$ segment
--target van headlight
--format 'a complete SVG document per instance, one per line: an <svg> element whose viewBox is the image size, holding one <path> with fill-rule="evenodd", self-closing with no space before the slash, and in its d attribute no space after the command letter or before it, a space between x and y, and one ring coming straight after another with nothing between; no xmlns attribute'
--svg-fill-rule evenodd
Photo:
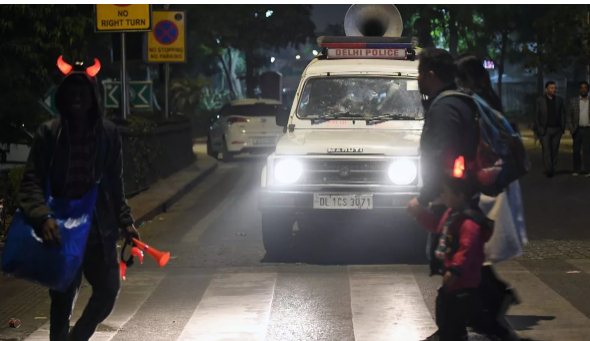
<svg viewBox="0 0 590 341"><path fill-rule="evenodd" d="M398 185L408 185L412 183L416 179L418 171L416 163L408 159L400 159L393 162L390 166L388 172L389 177L394 184Z"/></svg>
<svg viewBox="0 0 590 341"><path fill-rule="evenodd" d="M274 176L277 181L282 184L292 184L298 181L303 173L303 168L302 163L298 161L293 159L279 160L275 165Z"/></svg>

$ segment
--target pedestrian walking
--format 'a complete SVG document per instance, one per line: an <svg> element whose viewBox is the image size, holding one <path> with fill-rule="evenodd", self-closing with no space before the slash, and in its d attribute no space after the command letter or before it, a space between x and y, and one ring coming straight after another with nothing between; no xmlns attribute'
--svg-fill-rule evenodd
<svg viewBox="0 0 590 341"><path fill-rule="evenodd" d="M556 95L556 84L552 81L548 81L545 86L545 94L537 99L535 103L534 116L535 129L540 139L542 148L543 160L545 168L545 175L550 178L554 176L558 158L560 143L561 139L566 127L566 115L564 102L562 98Z"/></svg>
<svg viewBox="0 0 590 341"><path fill-rule="evenodd" d="M39 237L49 246L55 246L61 243L59 227L45 200L47 187L54 198L80 199L98 183L98 193L82 266L66 292L50 290L51 303L50 314L50 341L88 341L99 325L107 318L113 309L120 289L119 264L116 244L121 234L130 242L132 237L139 238L125 197L122 175L122 148L121 137L116 126L102 117L99 105L98 87L94 76L98 70L88 74L80 62L71 66L61 61L61 69L66 75L56 94L56 105L60 116L41 125L35 135L20 189L19 198L21 207ZM70 318L80 288L83 274L92 287L92 295L82 315L70 332Z"/></svg>
<svg viewBox="0 0 590 341"><path fill-rule="evenodd" d="M490 221L474 202L473 197L479 194L479 185L476 173L469 171L464 171L464 158L460 155L451 167L445 172L442 188L444 204L449 207L441 219L429 210L419 205L408 206L408 213L415 218L420 225L432 233L440 236L436 246L435 255L444 265L444 275L442 285L439 289L436 301L436 321L438 328L437 333L426 340L455 341L468 340L466 327L469 322L475 323L478 329L487 332L492 331L503 336L502 340L508 340L510 335L509 331L493 321L484 318L478 289L481 281L481 269L485 258L484 253L484 245L492 235L494 222Z"/></svg>
<svg viewBox="0 0 590 341"><path fill-rule="evenodd" d="M515 180L504 192L496 197L492 197L481 194L479 206L489 219L494 220L494 232L484 248L486 260L482 269L482 279L478 289L484 311L483 318L487 319L489 323L498 323L508 329L512 329L504 316L511 305L519 304L519 300L514 289L510 285L499 278L491 265L522 255L522 249L527 240L524 221L524 215L519 182ZM503 113L503 106L500 98L493 89L489 75L481 60L472 54L462 54L456 61L458 75L457 80L458 85L471 90L482 98L496 111ZM512 128L518 131L516 125Z"/></svg>
<svg viewBox="0 0 590 341"><path fill-rule="evenodd" d="M588 97L589 89L589 84L585 80L579 83L580 96L572 99L569 104L567 115L567 127L571 134L573 139L573 161L574 167L573 176L579 176L583 170L586 177L590 177L590 101ZM583 152L583 159L584 163L582 168L582 150Z"/></svg>

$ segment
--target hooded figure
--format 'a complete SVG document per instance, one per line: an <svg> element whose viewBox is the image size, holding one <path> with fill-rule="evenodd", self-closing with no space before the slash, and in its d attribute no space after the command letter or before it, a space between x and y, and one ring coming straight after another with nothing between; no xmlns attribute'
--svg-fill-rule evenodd
<svg viewBox="0 0 590 341"><path fill-rule="evenodd" d="M93 66L86 68L79 62L70 67L60 56L57 67L66 75L59 87L56 96L56 106L61 115L42 124L36 132L20 188L19 199L21 207L37 234L48 245L59 244L61 240L58 227L45 201L46 195L45 190L49 188L53 197L76 199L83 196L98 182L98 193L92 225L89 235L83 264L66 293L51 291L50 341L66 341L89 340L99 324L106 319L113 309L120 288L119 267L116 243L122 234L130 243L132 237L139 238L125 197L122 173L122 144L120 134L115 124L103 119L100 108L97 83L95 77L100 67L97 59ZM69 321L81 282L83 274L92 287L93 293L82 315L69 335Z"/></svg>

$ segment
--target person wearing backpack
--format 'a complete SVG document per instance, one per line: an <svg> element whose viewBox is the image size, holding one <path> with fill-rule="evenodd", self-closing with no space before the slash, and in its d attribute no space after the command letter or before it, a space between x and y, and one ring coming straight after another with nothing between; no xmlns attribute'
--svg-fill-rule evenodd
<svg viewBox="0 0 590 341"><path fill-rule="evenodd" d="M457 157L462 154L467 162L473 162L476 156L478 140L478 126L475 118L477 109L472 99L467 96L442 96L437 100L438 96L447 91L460 91L455 83L456 69L453 58L449 52L443 49L427 48L421 51L419 68L418 83L421 94L427 97L425 104L425 120L420 142L420 157L423 185L417 198L411 201L410 205L414 206L419 205L426 207L440 196L443 176L440 171L442 163L442 151L448 151Z"/></svg>
<svg viewBox="0 0 590 341"><path fill-rule="evenodd" d="M418 197L408 204L408 211L428 207L432 211L441 211L434 201L440 196L443 177L443 155L454 157L463 156L466 167L473 168L487 193L494 196L498 195L516 179L528 171L528 164L521 139L514 131L510 125L499 113L492 110L485 101L468 89L459 89L455 83L457 69L452 57L447 51L439 49L425 49L420 56L419 77L418 81L421 93L427 98L424 104L426 109L425 122L420 144L423 187ZM437 261L431 256L431 274L437 274ZM478 205L480 197L479 193L470 199L474 207ZM487 321L496 321L488 318Z"/></svg>
<svg viewBox="0 0 590 341"><path fill-rule="evenodd" d="M534 116L535 130L540 138L542 149L543 159L546 172L545 173L548 178L553 178L557 164L558 157L561 138L565 132L566 124L566 114L564 102L562 98L556 95L556 82L550 81L545 84L545 94L537 99L535 103Z"/></svg>
<svg viewBox="0 0 590 341"><path fill-rule="evenodd" d="M506 282L500 280L493 269L492 264L511 259L522 254L522 248L526 242L526 235L520 187L517 179L501 194L496 197L481 195L479 206L487 216L495 221L494 232L491 239L485 246L486 261L482 269L482 281L479 288L481 299L488 318L498 319L501 323L505 324L505 314L509 306L520 303L516 293ZM493 89L489 75L482 62L476 55L466 53L458 57L455 63L457 67L457 83L460 87L470 89L488 103L491 108L501 113L504 111L501 100ZM513 129L517 132L517 127L511 123Z"/></svg>

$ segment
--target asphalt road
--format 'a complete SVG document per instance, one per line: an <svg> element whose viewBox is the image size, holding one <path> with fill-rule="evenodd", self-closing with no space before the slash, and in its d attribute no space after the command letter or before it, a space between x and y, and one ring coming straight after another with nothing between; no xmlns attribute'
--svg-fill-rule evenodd
<svg viewBox="0 0 590 341"><path fill-rule="evenodd" d="M325 226L317 233L298 233L293 256L288 259L269 259L264 253L260 229L260 214L257 209L257 191L264 157L239 157L232 163L222 163L217 170L169 210L140 229L143 239L154 247L171 252L172 258L167 266L161 269L150 259L129 269L115 311L99 328L93 340L139 341L158 340L352 340L360 341L387 340L417 341L436 330L434 319L434 300L440 277L429 277L423 249L407 241L421 239L420 229L403 218L389 225L375 221L352 222L338 226ZM523 303L510 311L510 322L521 336L536 340L567 341L587 340L590 332L590 265L588 220L584 218L589 202L590 179L560 175L552 179L544 178L537 167L522 183L531 245L522 259L501 264L497 268L501 276L518 288ZM0 277L0 340L48 340L47 323L49 300L44 289L24 282ZM91 294L91 288L84 286L81 291L73 321L81 314L80 309ZM22 325L19 329L8 328L7 320L12 317L20 318ZM482 336L470 334L470 340L488 340ZM538 156L533 152L533 162L538 165ZM562 168L566 169L569 160L564 159Z"/></svg>

